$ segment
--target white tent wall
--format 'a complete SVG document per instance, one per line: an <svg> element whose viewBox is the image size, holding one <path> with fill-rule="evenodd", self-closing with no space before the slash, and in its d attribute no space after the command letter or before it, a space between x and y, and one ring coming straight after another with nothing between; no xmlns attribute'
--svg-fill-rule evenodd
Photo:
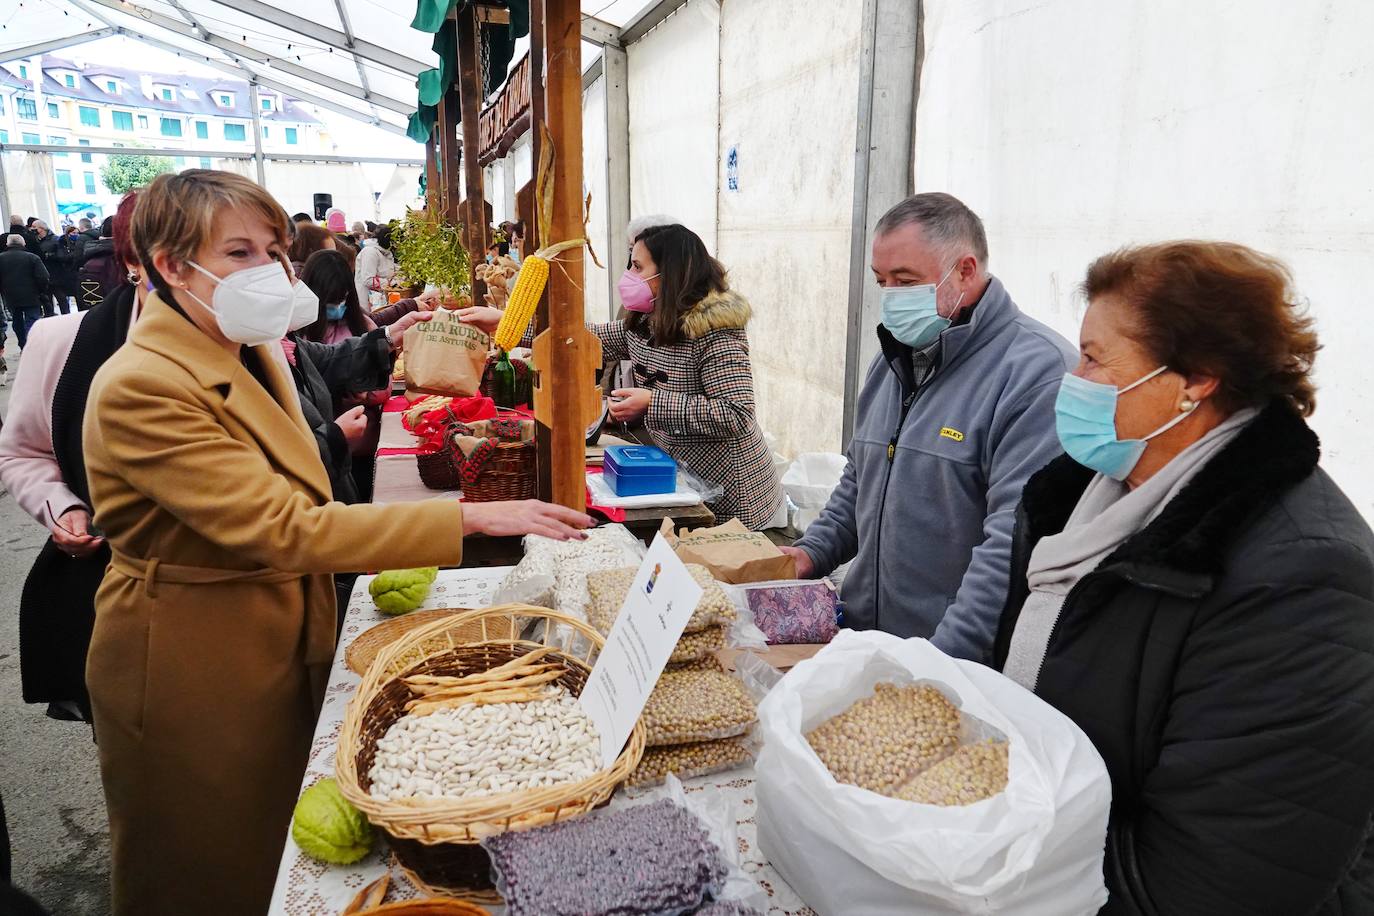
<svg viewBox="0 0 1374 916"><path fill-rule="evenodd" d="M418 206L419 196L419 180L424 170L413 166L395 166L389 179L382 189L382 193L377 205L380 212L380 222L403 218L407 208Z"/></svg>
<svg viewBox="0 0 1374 916"><path fill-rule="evenodd" d="M844 371L862 0L845 0L799 5L789 0L753 0L723 4L721 18L719 221L717 255L730 271L732 287L749 299L755 311L749 330L759 416L764 429L776 436L782 452L833 451L840 445L844 390ZM732 148L738 151L738 190L730 189L727 159Z"/></svg>
<svg viewBox="0 0 1374 916"><path fill-rule="evenodd" d="M313 194L328 193L332 195L333 207L342 210L349 226L355 221L377 220L378 216L372 187L360 164L295 162L274 161L269 159L265 167L267 189L289 213L302 212L313 213Z"/></svg>
<svg viewBox="0 0 1374 916"><path fill-rule="evenodd" d="M61 217L58 212L54 191L55 185L54 168L51 155L43 153L17 152L2 152L0 158L4 171L9 213L1 214L2 224L7 230L10 214L16 214L24 217L35 216L53 226L59 226Z"/></svg>
<svg viewBox="0 0 1374 916"><path fill-rule="evenodd" d="M606 80L604 76L595 80L583 93L583 199L590 193L591 201L587 231L589 239L603 266L598 268L588 253L584 254L584 313L588 321L602 322L614 318L608 275L611 269L618 267L623 270L623 252L608 253L607 199L608 187L606 122Z"/></svg>
<svg viewBox="0 0 1374 916"><path fill-rule="evenodd" d="M1076 340L1083 302L1074 292L1092 258L1122 245L1182 237L1233 240L1278 256L1289 264L1318 324L1324 348L1317 361L1318 408L1312 424L1323 439L1323 463L1366 515L1374 518L1374 481L1361 466L1374 447L1368 393L1374 386L1374 328L1365 316L1370 241L1374 236L1374 183L1369 178L1374 121L1354 113L1367 111L1374 86L1367 36L1374 33L1374 5L1354 0L1301 5L1278 0L1201 4L1177 0L1115 4L1062 0L1030 6L998 0L926 0L926 51L917 117L916 187L953 192L981 214L988 228L991 266L1024 310Z"/></svg>
<svg viewBox="0 0 1374 916"><path fill-rule="evenodd" d="M692 0L640 40L627 48L628 62L631 216L668 213L700 235L709 250L716 252L720 41L720 8L716 0ZM747 71L758 48L750 49L735 65ZM750 0L745 5L775 5L769 0ZM622 253L613 253L612 262Z"/></svg>

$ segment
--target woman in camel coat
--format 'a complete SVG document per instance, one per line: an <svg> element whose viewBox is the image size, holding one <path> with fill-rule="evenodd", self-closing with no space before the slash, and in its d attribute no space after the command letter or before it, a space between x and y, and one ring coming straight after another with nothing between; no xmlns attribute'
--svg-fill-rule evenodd
<svg viewBox="0 0 1374 916"><path fill-rule="evenodd" d="M334 648L335 602L330 572L459 563L464 533L534 531L570 538L589 523L585 516L537 502L462 507L451 500L383 506L337 504L278 344L295 297L285 262L287 215L260 187L229 173L193 170L161 177L141 196L132 226L136 250L156 288L125 346L104 365L92 384L85 424L85 454L96 523L108 536L114 558L99 592L87 672L112 833L114 909L117 914L256 914L267 907Z"/></svg>

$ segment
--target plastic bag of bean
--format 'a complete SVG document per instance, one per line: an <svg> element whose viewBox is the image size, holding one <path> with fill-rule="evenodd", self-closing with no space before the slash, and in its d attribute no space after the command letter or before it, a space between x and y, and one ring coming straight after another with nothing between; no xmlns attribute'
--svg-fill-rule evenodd
<svg viewBox="0 0 1374 916"><path fill-rule="evenodd" d="M1111 785L1100 756L1082 731L1064 715L995 670L944 655L925 640L846 630L814 657L795 666L759 705L761 748L755 768L759 843L768 860L820 915L993 912L1023 916L1073 916L1098 912L1107 896L1101 873Z"/></svg>
<svg viewBox="0 0 1374 916"><path fill-rule="evenodd" d="M558 541L538 535L527 535L524 540L524 558L505 576L494 597L495 604L518 603L550 608L585 621L588 600L587 575L592 572L638 566L647 548L622 525L610 524L590 530L585 540ZM578 652L587 647L574 643L570 634L562 634L553 641L569 651Z"/></svg>
<svg viewBox="0 0 1374 916"><path fill-rule="evenodd" d="M684 916L716 901L752 903L726 891L738 883L724 844L714 836L721 828L707 823L687 805L679 784L639 805L610 808L534 830L505 833L481 841L491 857L494 883L505 899L509 916Z"/></svg>
<svg viewBox="0 0 1374 916"><path fill-rule="evenodd" d="M714 774L741 766L753 760L753 752L742 738L735 737L711 741L646 748L640 763L626 780L626 786L639 787L658 785L671 773L681 779Z"/></svg>
<svg viewBox="0 0 1374 916"><path fill-rule="evenodd" d="M646 746L653 747L711 741L745 734L754 726L757 715L755 702L741 681L722 671L704 664L663 671L644 706L641 717L646 729Z"/></svg>
<svg viewBox="0 0 1374 916"><path fill-rule="evenodd" d="M620 613L638 570L637 566L622 569L589 573L587 579L589 602L587 608L588 621L603 635L608 635ZM693 579L704 590L701 599L684 629L684 633L695 633L714 626L729 626L738 616L735 606L706 568L696 564L687 564L687 568Z"/></svg>

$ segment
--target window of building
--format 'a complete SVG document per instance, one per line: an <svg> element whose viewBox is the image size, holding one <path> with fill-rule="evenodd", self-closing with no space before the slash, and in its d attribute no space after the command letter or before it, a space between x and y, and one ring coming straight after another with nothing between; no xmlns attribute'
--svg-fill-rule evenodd
<svg viewBox="0 0 1374 916"><path fill-rule="evenodd" d="M149 120L147 116L139 114L138 117L138 125L140 129L147 129L149 126Z"/></svg>
<svg viewBox="0 0 1374 916"><path fill-rule="evenodd" d="M81 153L81 161L86 164L92 163L92 157L90 153ZM78 139L78 145L89 147L92 143L88 140L82 139Z"/></svg>
<svg viewBox="0 0 1374 916"><path fill-rule="evenodd" d="M221 107L232 108L234 105L234 98L233 94L227 93L219 93L217 96L217 101Z"/></svg>
<svg viewBox="0 0 1374 916"><path fill-rule="evenodd" d="M48 136L48 143L51 145L66 145L68 141L64 138L59 136ZM57 157L64 157L68 154L64 152L60 152L52 154Z"/></svg>
<svg viewBox="0 0 1374 916"><path fill-rule="evenodd" d="M64 74L64 82L67 88L76 88L76 80L74 74Z"/></svg>
<svg viewBox="0 0 1374 916"><path fill-rule="evenodd" d="M246 133L245 126L241 124L236 124L226 123L224 126L224 139L227 141L235 141L242 142L246 140Z"/></svg>
<svg viewBox="0 0 1374 916"><path fill-rule="evenodd" d="M120 111L112 111L112 122L114 130L127 131L133 131L133 120L132 113Z"/></svg>
<svg viewBox="0 0 1374 916"><path fill-rule="evenodd" d="M202 169L208 170L212 168L212 160L207 157L201 157L199 161L199 167Z"/></svg>
<svg viewBox="0 0 1374 916"><path fill-rule="evenodd" d="M208 139L208 122L204 121L196 121L195 124L196 137L199 139Z"/></svg>
<svg viewBox="0 0 1374 916"><path fill-rule="evenodd" d="M100 127L101 125L99 110L95 108L86 106L79 106L80 123L85 126Z"/></svg>
<svg viewBox="0 0 1374 916"><path fill-rule="evenodd" d="M95 173L91 172L84 172L84 182L85 192L89 195L94 195L96 191Z"/></svg>
<svg viewBox="0 0 1374 916"><path fill-rule="evenodd" d="M178 170L184 169L186 165L186 161L185 157L181 156L177 156L174 160L175 166Z"/></svg>
<svg viewBox="0 0 1374 916"><path fill-rule="evenodd" d="M16 99L16 114L20 119L29 120L37 120L37 113L36 102L32 99L20 97Z"/></svg>
<svg viewBox="0 0 1374 916"><path fill-rule="evenodd" d="M160 131L162 136L173 137L179 137L183 136L182 123L179 119L165 117L160 119Z"/></svg>
<svg viewBox="0 0 1374 916"><path fill-rule="evenodd" d="M298 143L298 133L296 128L285 128L285 139L287 144L294 145Z"/></svg>
<svg viewBox="0 0 1374 916"><path fill-rule="evenodd" d="M267 139L269 136L269 129L266 125L262 129L262 134L264 139Z"/></svg>
<svg viewBox="0 0 1374 916"><path fill-rule="evenodd" d="M54 102L47 102L47 111L49 119L60 119L60 112L58 103Z"/></svg>
<svg viewBox="0 0 1374 916"><path fill-rule="evenodd" d="M0 144L9 143L9 138L8 131L0 128Z"/></svg>
<svg viewBox="0 0 1374 916"><path fill-rule="evenodd" d="M55 170L56 187L61 190L70 190L73 188L71 171L67 170Z"/></svg>
<svg viewBox="0 0 1374 916"><path fill-rule="evenodd" d="M113 80L107 80L106 87L108 93L117 93L119 90L117 81Z"/></svg>
<svg viewBox="0 0 1374 916"><path fill-rule="evenodd" d="M5 108L4 97L0 95L0 116L3 116L5 113Z"/></svg>
<svg viewBox="0 0 1374 916"><path fill-rule="evenodd" d="M264 97L260 99L262 111L272 111L274 105L272 97Z"/></svg>
<svg viewBox="0 0 1374 916"><path fill-rule="evenodd" d="M24 132L21 136L22 143L36 145L40 144L41 140L40 136L37 134Z"/></svg>
<svg viewBox="0 0 1374 916"><path fill-rule="evenodd" d="M163 100L168 101L173 101L175 97L173 88L171 87L164 86L160 88L160 93Z"/></svg>
<svg viewBox="0 0 1374 916"><path fill-rule="evenodd" d="M21 80L22 79L28 80L28 73L26 65L20 65L19 70Z"/></svg>

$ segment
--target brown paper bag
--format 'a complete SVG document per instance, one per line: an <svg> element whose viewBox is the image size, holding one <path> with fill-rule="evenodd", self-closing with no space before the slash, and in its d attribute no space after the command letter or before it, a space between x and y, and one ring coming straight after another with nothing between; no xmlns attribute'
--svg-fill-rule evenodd
<svg viewBox="0 0 1374 916"><path fill-rule="evenodd" d="M490 343L488 335L475 327L458 321L456 312L439 308L433 312L433 318L427 322L418 322L405 332L404 353L408 391L457 397L470 397L478 392L485 367Z"/></svg>
<svg viewBox="0 0 1374 916"><path fill-rule="evenodd" d="M734 584L796 579L795 559L783 553L762 533L749 531L737 518L717 527L697 529L674 535L672 519L665 519L659 531L684 563L695 563L706 567L718 581Z"/></svg>

